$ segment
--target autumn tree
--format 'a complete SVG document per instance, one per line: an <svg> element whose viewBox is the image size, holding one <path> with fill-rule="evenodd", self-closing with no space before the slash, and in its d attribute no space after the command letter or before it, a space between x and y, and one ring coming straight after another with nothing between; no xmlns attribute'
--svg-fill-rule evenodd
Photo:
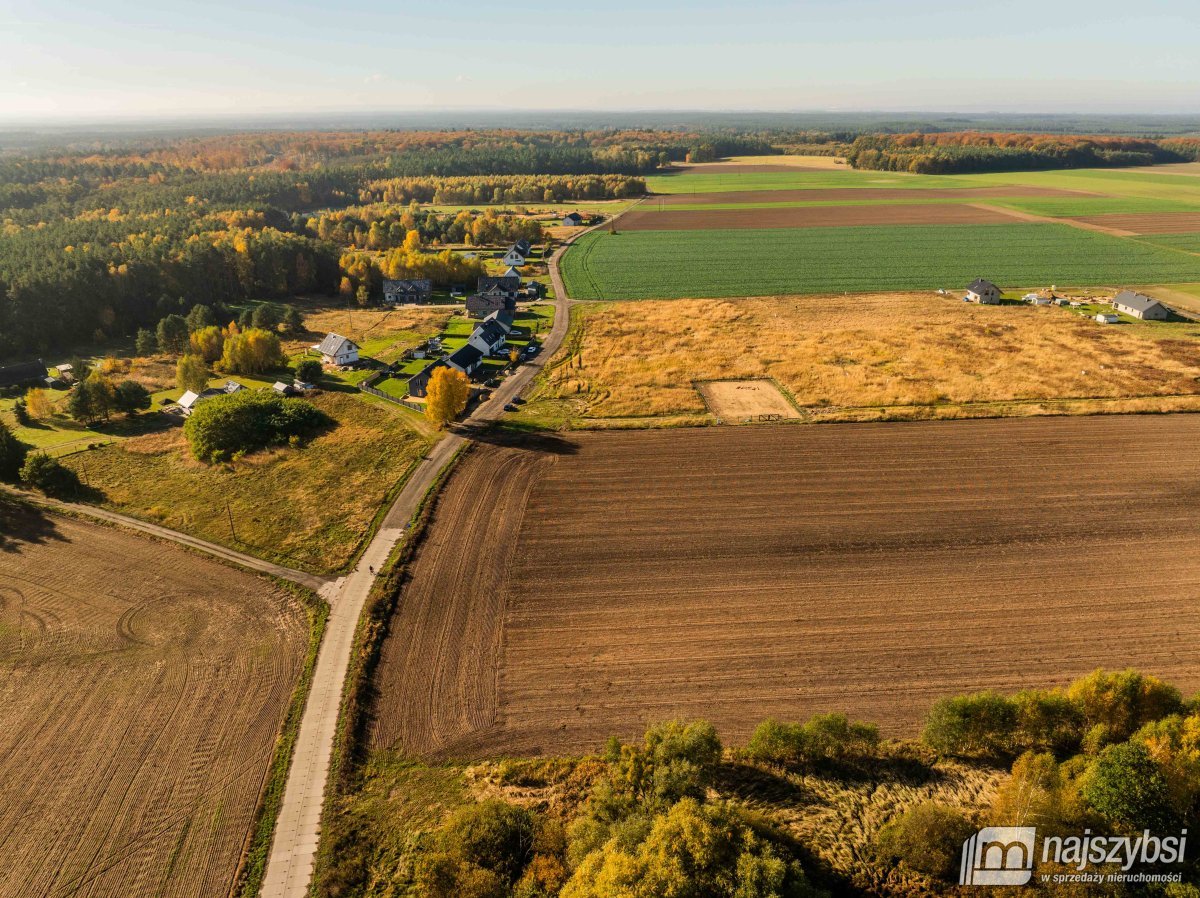
<svg viewBox="0 0 1200 898"><path fill-rule="evenodd" d="M36 420L44 420L52 415L52 404L46 390L39 388L32 388L25 394L25 406L29 416Z"/></svg>
<svg viewBox="0 0 1200 898"><path fill-rule="evenodd" d="M250 328L240 333L231 335L225 340L220 366L221 370L231 373L250 374L257 374L283 366L286 362L278 335L268 331L256 328Z"/></svg>
<svg viewBox="0 0 1200 898"><path fill-rule="evenodd" d="M206 362L211 363L222 357L224 335L221 329L215 325L209 325L193 332L189 339L191 354L200 356Z"/></svg>
<svg viewBox="0 0 1200 898"><path fill-rule="evenodd" d="M458 418L466 408L470 392L470 384L466 376L461 372L448 367L439 367L432 373L427 390L425 417L432 423L439 428Z"/></svg>
<svg viewBox="0 0 1200 898"><path fill-rule="evenodd" d="M201 356L192 354L188 354L181 357L177 363L176 370L176 384L179 389L199 393L203 391L207 386L210 376L209 368Z"/></svg>
<svg viewBox="0 0 1200 898"><path fill-rule="evenodd" d="M159 321L157 328L157 339L160 351L166 354L182 354L186 349L189 333L186 319L179 315L173 314L165 317Z"/></svg>

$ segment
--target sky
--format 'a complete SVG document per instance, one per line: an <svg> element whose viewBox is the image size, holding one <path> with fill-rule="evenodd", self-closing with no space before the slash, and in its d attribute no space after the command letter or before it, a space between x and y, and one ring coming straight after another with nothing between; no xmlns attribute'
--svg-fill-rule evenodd
<svg viewBox="0 0 1200 898"><path fill-rule="evenodd" d="M452 0L290 0L206 0L90 0L0 0L0 121L108 121L279 113L314 115L337 112L482 109L565 110L880 111L1200 113L1200 18L1193 0L1007 0L946 2L927 0L639 0Z"/></svg>

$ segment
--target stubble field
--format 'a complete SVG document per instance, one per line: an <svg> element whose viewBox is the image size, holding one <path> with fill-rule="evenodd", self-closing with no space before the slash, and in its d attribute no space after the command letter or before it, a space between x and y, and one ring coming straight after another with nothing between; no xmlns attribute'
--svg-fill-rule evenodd
<svg viewBox="0 0 1200 898"><path fill-rule="evenodd" d="M305 611L294 597L259 578L117 530L5 507L0 509L0 755L4 760L0 808L0 842L5 860L0 896L126 896L130 898L227 895L234 883L278 735L302 668L309 636Z"/></svg>
<svg viewBox="0 0 1200 898"><path fill-rule="evenodd" d="M795 426L579 434L531 449L479 446L451 479L417 559L375 687L386 698L377 710L373 747L455 758L595 751L610 734L631 738L650 722L676 716L709 718L734 745L766 716L800 720L816 712L841 711L880 724L887 735L914 736L926 709L938 697L985 688L1010 689L1061 684L1096 667L1134 666L1194 691L1200 684L1194 658L1200 615L1194 599L1200 567L1200 459L1180 449L1200 439L1200 419L1189 415L809 427Z"/></svg>

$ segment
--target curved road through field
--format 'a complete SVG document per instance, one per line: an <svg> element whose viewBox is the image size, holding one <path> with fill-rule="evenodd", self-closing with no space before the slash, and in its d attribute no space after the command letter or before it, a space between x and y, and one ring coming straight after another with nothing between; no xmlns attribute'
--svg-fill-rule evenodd
<svg viewBox="0 0 1200 898"><path fill-rule="evenodd" d="M561 346L569 326L570 301L557 265L570 242L588 231L581 231L553 253L548 265L555 294L556 313L553 327L545 337L541 353L508 378L472 414L431 448L402 490L355 568L334 591L331 610L301 725L261 893L262 898L305 898L308 892L319 836L321 815L344 682L351 656L355 628L378 571L383 567L442 468L467 441L470 430L501 418L505 406L524 390Z"/></svg>

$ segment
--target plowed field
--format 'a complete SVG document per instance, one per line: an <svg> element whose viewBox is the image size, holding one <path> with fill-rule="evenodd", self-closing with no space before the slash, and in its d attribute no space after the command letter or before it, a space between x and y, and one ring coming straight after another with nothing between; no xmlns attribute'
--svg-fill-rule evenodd
<svg viewBox="0 0 1200 898"><path fill-rule="evenodd" d="M626 231L655 230L694 230L717 229L845 227L871 225L913 225L982 224L1010 222L1012 217L1003 211L957 203L930 204L841 205L692 211L688 210L654 211L633 210L621 217L620 228Z"/></svg>
<svg viewBox="0 0 1200 898"><path fill-rule="evenodd" d="M0 844L5 860L0 896L198 896L226 896L234 881L277 737L302 665L308 638L305 612L294 599L261 579L110 528L0 509L0 773Z"/></svg>
<svg viewBox="0 0 1200 898"><path fill-rule="evenodd" d="M1110 214L1084 217L1078 219L1083 222L1111 229L1117 229L1140 235L1153 234L1179 234L1200 231L1200 212L1163 212L1153 213Z"/></svg>
<svg viewBox="0 0 1200 898"><path fill-rule="evenodd" d="M1187 695L1199 688L1200 594L1200 457L1186 449L1200 439L1200 416L1154 416L872 425L788 426L575 434L555 453L480 446L451 479L402 600L377 683L383 697L374 744L458 756L594 751L610 733L633 738L648 722L679 715L708 718L735 744L766 716L796 719L835 709L878 723L890 735L914 735L935 698L979 689L1058 685L1095 668L1134 666L1176 682Z"/></svg>
<svg viewBox="0 0 1200 898"><path fill-rule="evenodd" d="M963 188L931 188L925 189L882 187L859 187L734 191L707 193L685 193L656 196L647 202L652 207L660 205L727 204L773 204L799 202L859 202L889 200L907 200L956 201L960 200L1017 197L1076 197L1087 194L1053 188L1014 186L981 187Z"/></svg>

